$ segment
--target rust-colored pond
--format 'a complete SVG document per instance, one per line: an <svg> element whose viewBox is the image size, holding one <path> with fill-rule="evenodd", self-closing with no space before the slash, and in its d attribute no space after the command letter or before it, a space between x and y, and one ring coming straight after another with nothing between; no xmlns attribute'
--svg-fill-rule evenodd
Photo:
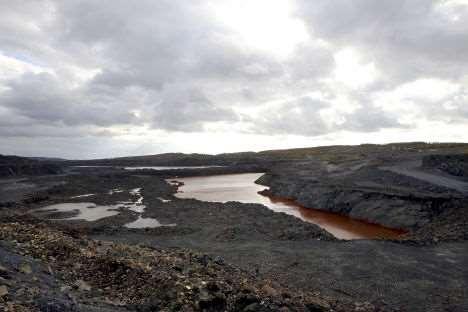
<svg viewBox="0 0 468 312"><path fill-rule="evenodd" d="M262 204L277 212L283 212L292 215L305 221L318 225L338 238L345 239L395 238L402 234L402 231L391 229L371 223L355 220L345 216L315 209L304 208L293 201L284 199L270 197L258 194L258 192L266 188L253 182L263 174L259 173L246 173L244 174L232 174L211 176L179 178L170 180L176 180L184 183L179 188L176 196L180 198L193 198L204 201L219 202L237 201L247 203L257 203Z"/></svg>

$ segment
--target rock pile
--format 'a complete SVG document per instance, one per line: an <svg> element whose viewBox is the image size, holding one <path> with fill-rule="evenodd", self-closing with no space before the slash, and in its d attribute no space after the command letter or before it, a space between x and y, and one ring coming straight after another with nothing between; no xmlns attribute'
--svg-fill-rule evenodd
<svg viewBox="0 0 468 312"><path fill-rule="evenodd" d="M85 311L81 307L88 307L88 311L93 311L90 307L98 307L100 311L265 311L325 311L346 309L313 293L295 292L276 283L260 279L228 264L220 257L215 258L185 250L168 251L139 246L132 246L92 240L80 237L74 237L63 232L51 229L42 224L6 223L0 225L0 240L7 242L15 253L33 261L39 261L42 269L38 269L37 264L25 263L19 265L16 273L29 276L29 280L41 282L42 286L38 288L21 286L23 292L30 292L26 295L18 293L18 285L7 286L7 269L0 267L0 305L7 311L38 311ZM48 279L44 274L52 276L60 283L53 287ZM57 288L59 294L47 299Z"/></svg>

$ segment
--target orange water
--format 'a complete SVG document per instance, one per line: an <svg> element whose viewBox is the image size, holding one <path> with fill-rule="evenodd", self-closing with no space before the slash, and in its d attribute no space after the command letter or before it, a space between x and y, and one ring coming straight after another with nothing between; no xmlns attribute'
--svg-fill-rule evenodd
<svg viewBox="0 0 468 312"><path fill-rule="evenodd" d="M388 228L374 224L349 218L349 217L316 209L305 208L291 200L265 196L257 193L266 188L253 182L263 174L259 173L247 173L245 174L236 174L196 177L178 178L175 180L185 183L178 188L179 192L175 195L180 198L193 198L204 201L218 202L237 201L247 203L258 203L266 206L274 211L287 213L308 222L318 225L338 238L345 239L396 238L402 234L402 231Z"/></svg>

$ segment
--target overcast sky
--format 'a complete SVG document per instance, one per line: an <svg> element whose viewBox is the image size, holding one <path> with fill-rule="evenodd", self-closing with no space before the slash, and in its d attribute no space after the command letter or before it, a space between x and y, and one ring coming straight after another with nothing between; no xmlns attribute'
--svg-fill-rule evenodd
<svg viewBox="0 0 468 312"><path fill-rule="evenodd" d="M144 0L22 1L0 0L0 153L30 156L56 156L76 159L169 152L194 152L213 153L337 144L380 143L402 141L468 141L468 0L335 0Z"/></svg>

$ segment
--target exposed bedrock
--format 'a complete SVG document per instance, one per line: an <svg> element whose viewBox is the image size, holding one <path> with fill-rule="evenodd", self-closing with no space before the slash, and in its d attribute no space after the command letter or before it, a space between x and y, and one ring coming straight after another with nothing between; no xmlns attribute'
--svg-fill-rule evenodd
<svg viewBox="0 0 468 312"><path fill-rule="evenodd" d="M468 205L468 198L465 194L423 181L375 168L364 168L349 176L332 177L318 173L316 179L312 173L305 175L291 172L287 175L272 173L263 176L256 182L270 187L269 191L271 195L292 199L306 207L348 215L353 218L363 220L393 228L414 230L422 227L438 218L445 209L452 208L457 209Z"/></svg>
<svg viewBox="0 0 468 312"><path fill-rule="evenodd" d="M423 166L426 168L432 168L440 170L454 176L463 177L468 178L468 154L455 154L453 155L429 155L423 158Z"/></svg>
<svg viewBox="0 0 468 312"><path fill-rule="evenodd" d="M331 186L327 187L313 186L308 185L304 186L299 185L290 187L285 187L285 185L274 183L269 191L276 196L295 199L298 203L306 207L318 209L348 215L353 218L367 221L383 225L394 228L409 229L421 227L426 224L445 207L449 207L460 204L458 200L440 197L428 197L402 196L385 194L369 191L364 191L356 189L341 189Z"/></svg>

